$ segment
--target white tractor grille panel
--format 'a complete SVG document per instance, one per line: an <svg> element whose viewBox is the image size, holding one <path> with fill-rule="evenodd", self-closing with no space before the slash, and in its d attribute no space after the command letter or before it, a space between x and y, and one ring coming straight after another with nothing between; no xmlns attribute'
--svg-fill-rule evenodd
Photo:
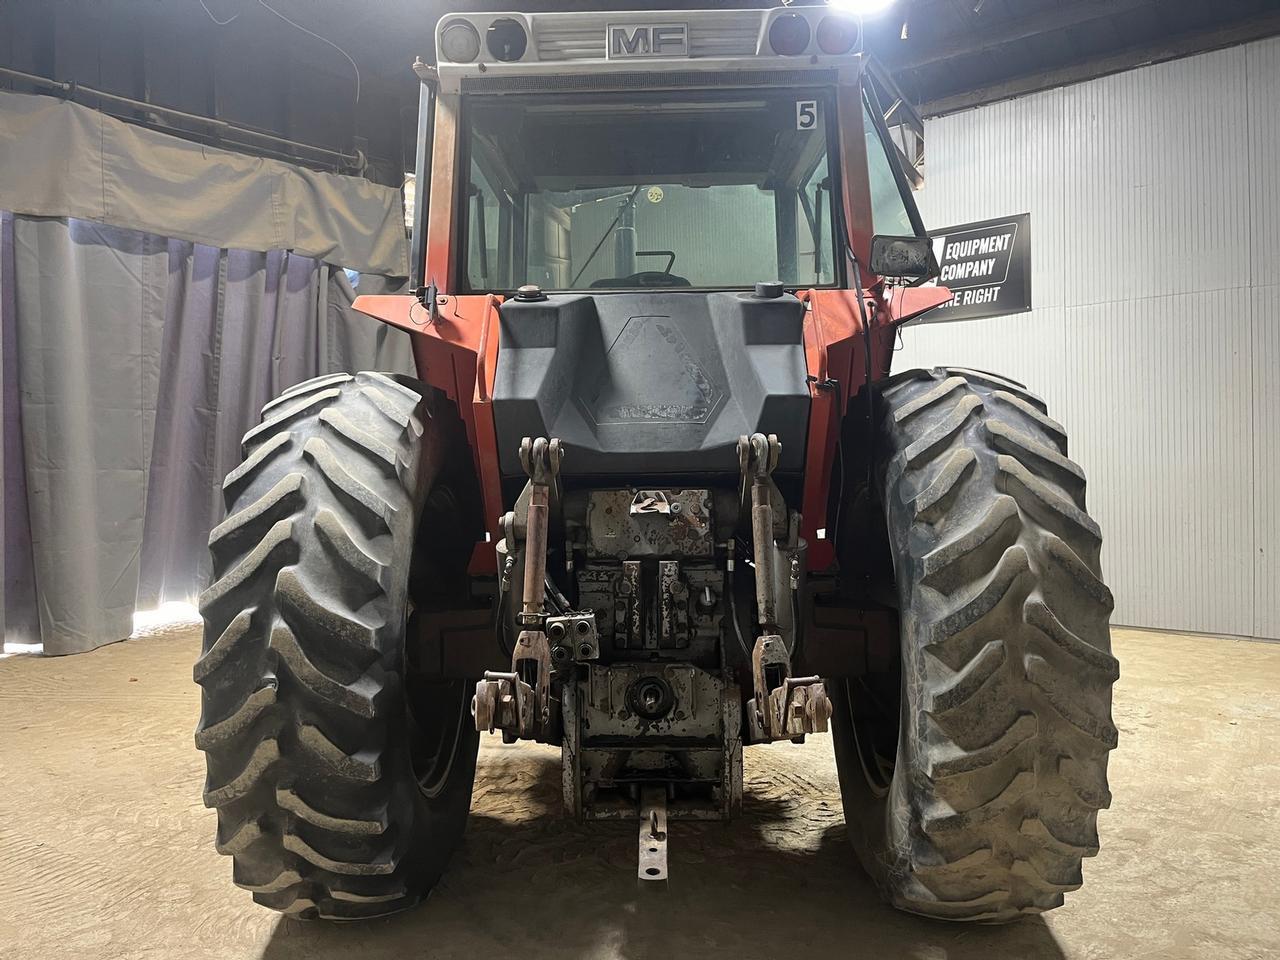
<svg viewBox="0 0 1280 960"><path fill-rule="evenodd" d="M538 59L544 61L604 59L606 55L606 34L609 16L592 14L569 17L531 17Z"/></svg>
<svg viewBox="0 0 1280 960"><path fill-rule="evenodd" d="M603 59L607 57L606 34L609 23L677 22L688 23L689 58L725 58L755 56L758 52L761 29L766 11L727 11L710 13L705 12L584 14L530 15L533 41L540 62Z"/></svg>
<svg viewBox="0 0 1280 960"><path fill-rule="evenodd" d="M759 12L746 11L720 14L713 23L702 24L690 23L690 57L727 57L754 56L757 52L762 17Z"/></svg>

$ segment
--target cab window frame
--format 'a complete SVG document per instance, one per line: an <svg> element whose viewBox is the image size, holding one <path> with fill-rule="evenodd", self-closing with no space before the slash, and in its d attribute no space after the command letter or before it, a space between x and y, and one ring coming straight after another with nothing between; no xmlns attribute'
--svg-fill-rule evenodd
<svg viewBox="0 0 1280 960"><path fill-rule="evenodd" d="M911 185L902 166L902 161L898 151L892 140L884 119L884 111L871 84L865 78L861 84L864 119L869 115L882 152L887 161L897 186L899 197L904 207L915 236L921 238L928 237ZM871 188L870 168L868 166L867 183L869 193ZM873 222L872 227L873 234L877 232ZM870 198L874 209L874 198Z"/></svg>
<svg viewBox="0 0 1280 960"><path fill-rule="evenodd" d="M829 234L832 280L826 283L783 284L790 293L810 289L846 289L849 265L841 252L846 242L840 237L844 183L837 104L840 91L836 85L821 84L769 87L717 87L680 91L638 90L632 95L642 97L688 93L705 100L718 99L729 101L747 96L776 96L780 94L819 100L826 145L825 154L831 186L830 210L824 230ZM458 112L458 189L454 190L455 271L459 293L466 295L496 294L509 298L522 284L507 276L508 284L483 288L472 285L470 252L475 203L472 199L473 106L479 102L514 98L549 103L568 98L606 102L622 99L616 92L587 92L575 91L535 95L473 93L462 96ZM646 292L730 292L751 290L756 281L775 278L763 277L730 285L651 286L598 288L544 287L546 294L585 295ZM509 231L512 272L517 248L522 255L527 271L529 198L526 194L515 213L522 229ZM500 245L505 231L499 228Z"/></svg>

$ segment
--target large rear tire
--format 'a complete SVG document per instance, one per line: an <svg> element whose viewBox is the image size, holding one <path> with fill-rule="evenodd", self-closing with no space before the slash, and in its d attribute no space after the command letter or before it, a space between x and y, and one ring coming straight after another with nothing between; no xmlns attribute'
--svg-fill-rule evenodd
<svg viewBox="0 0 1280 960"><path fill-rule="evenodd" d="M944 919L1002 921L1056 907L1082 882L1081 859L1097 853L1096 811L1110 804L1105 767L1118 735L1110 717L1111 688L1119 673L1109 642L1110 593L1100 578L1100 530L1085 511L1085 475L1067 456L1066 436L1039 399L1011 381L973 370L911 370L882 384L875 397L880 428L879 481L901 619L901 670L832 683L835 745L848 830L862 861L890 903L906 911Z"/></svg>
<svg viewBox="0 0 1280 960"><path fill-rule="evenodd" d="M465 683L424 683L407 671L405 642L415 538L428 536L439 553L430 515L420 516L452 459L468 457L455 411L414 380L373 373L329 375L295 386L263 409L264 421L244 437L245 460L223 482L228 516L209 535L216 579L200 598L206 638L193 675L204 691L196 745L207 754L205 804L218 810L217 850L234 858L233 879L261 904L300 917L359 919L387 914L416 904L437 881L462 833L470 804L478 738L469 715L470 694Z"/></svg>

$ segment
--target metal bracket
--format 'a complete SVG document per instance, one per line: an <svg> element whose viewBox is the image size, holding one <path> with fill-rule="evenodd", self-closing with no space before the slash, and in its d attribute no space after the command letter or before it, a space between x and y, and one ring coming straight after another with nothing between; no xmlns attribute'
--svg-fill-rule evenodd
<svg viewBox="0 0 1280 960"><path fill-rule="evenodd" d="M670 503L665 492L660 490L643 490L636 493L629 508L630 515L634 516L638 515L655 514L669 515L674 512L679 512L679 504Z"/></svg>
<svg viewBox="0 0 1280 960"><path fill-rule="evenodd" d="M790 657L780 636L766 635L757 639L753 652L753 697L748 704L751 740L761 742L800 738L809 733L822 733L827 731L832 709L823 680L818 676L791 677Z"/></svg>
<svg viewBox="0 0 1280 960"><path fill-rule="evenodd" d="M657 786L644 786L641 791L639 834L638 878L643 888L665 887L668 878L667 859L667 799L665 787Z"/></svg>
<svg viewBox="0 0 1280 960"><path fill-rule="evenodd" d="M782 688L771 694L771 705L776 711L776 722L785 735L800 736L809 733L825 733L834 709L826 693L822 678L815 676L795 678L787 677Z"/></svg>
<svg viewBox="0 0 1280 960"><path fill-rule="evenodd" d="M832 710L820 677L793 678L790 653L779 631L778 584L773 565L788 555L779 553L776 539L778 515L785 517L785 504L771 476L779 461L781 446L775 435L755 434L739 438L738 451L742 479L741 498L744 511L750 501L758 622L762 632L755 643L752 654L753 697L748 704L751 740L758 742L800 738L809 733L825 732ZM798 590L801 574L798 554L792 552L787 575L791 590ZM791 552L798 546L798 517L793 516L788 541Z"/></svg>
<svg viewBox="0 0 1280 960"><path fill-rule="evenodd" d="M660 647L685 648L689 646L689 610L690 602L688 586L681 577L680 561L662 559L658 564L659 617L658 629Z"/></svg>
<svg viewBox="0 0 1280 960"><path fill-rule="evenodd" d="M561 445L558 439L526 438L521 441L520 460L530 479L528 512L525 532L522 607L518 620L522 627L512 656L512 671L532 689L532 700L521 704L517 734L520 738L535 737L550 731L551 695L550 683L552 664L551 648L546 633L545 603L547 587L547 560L549 513L552 486L557 483L561 458Z"/></svg>
<svg viewBox="0 0 1280 960"><path fill-rule="evenodd" d="M518 728L520 711L519 699L532 696L532 690L513 673L486 671L476 687L471 708L477 731L491 733L498 729L514 729Z"/></svg>
<svg viewBox="0 0 1280 960"><path fill-rule="evenodd" d="M520 613L516 616L521 629L514 648L510 673L486 672L476 688L472 709L478 730L503 729L504 739L537 738L550 732L552 652L547 633L546 600L549 509L553 486L557 481L562 453L559 439L525 438L521 441L520 460L530 479L521 500L527 501L523 527L523 577ZM507 549L518 548L519 519L513 511L504 518ZM504 578L510 581L510 571L504 566Z"/></svg>
<svg viewBox="0 0 1280 960"><path fill-rule="evenodd" d="M501 728L505 739L536 738L550 728L551 714L550 680L552 655L546 635L538 631L521 631L512 658L512 670L506 673L486 671L482 680L478 682L472 704L472 711L478 731L491 733Z"/></svg>
<svg viewBox="0 0 1280 960"><path fill-rule="evenodd" d="M615 619L620 613L624 621L616 626L615 637L621 638L623 642L614 641L616 646L626 649L640 649L645 639L644 624L643 583L641 562L637 560L624 560L622 564L622 574L618 589L619 594L622 598L622 609L615 611Z"/></svg>
<svg viewBox="0 0 1280 960"><path fill-rule="evenodd" d="M548 617L546 621L547 635L552 644L552 659L558 665L572 660L581 661L590 661L599 658L599 641L594 612L576 612L565 616Z"/></svg>

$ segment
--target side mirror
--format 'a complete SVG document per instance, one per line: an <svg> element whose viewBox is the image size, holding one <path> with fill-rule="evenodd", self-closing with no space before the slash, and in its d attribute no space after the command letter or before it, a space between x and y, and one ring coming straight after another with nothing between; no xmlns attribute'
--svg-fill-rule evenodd
<svg viewBox="0 0 1280 960"><path fill-rule="evenodd" d="M878 236L873 237L870 262L871 271L880 276L894 278L927 279L937 275L938 271L933 252L931 239L924 237Z"/></svg>

